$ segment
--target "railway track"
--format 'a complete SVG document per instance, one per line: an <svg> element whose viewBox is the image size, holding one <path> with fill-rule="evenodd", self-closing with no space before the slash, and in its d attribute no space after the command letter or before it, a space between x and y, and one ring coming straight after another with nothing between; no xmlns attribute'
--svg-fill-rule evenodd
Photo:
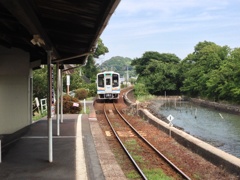
<svg viewBox="0 0 240 180"><path fill-rule="evenodd" d="M114 103L104 103L104 113L108 122L110 127L111 127L112 131L118 140L124 150L136 168L140 176L144 179L148 179L148 164L151 163L155 165L156 169L161 169L167 176L171 176L175 179L191 179L175 165L144 138L145 134L141 132L139 132L127 121L116 107ZM144 159L148 159L148 163L144 161ZM153 161L149 162L149 158ZM148 157L146 156L151 156L151 158Z"/></svg>

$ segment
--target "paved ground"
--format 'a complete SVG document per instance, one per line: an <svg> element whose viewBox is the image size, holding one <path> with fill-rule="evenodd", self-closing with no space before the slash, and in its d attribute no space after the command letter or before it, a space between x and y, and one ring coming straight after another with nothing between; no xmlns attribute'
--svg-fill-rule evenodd
<svg viewBox="0 0 240 180"><path fill-rule="evenodd" d="M92 180L115 179L126 179L116 162L114 157L109 148L104 135L100 128L93 109L91 109L91 113L88 115L64 115L64 121L61 125L60 132L60 136L56 136L56 121L53 121L53 163L48 163L48 140L47 133L48 131L46 118L39 121L31 125L28 133L21 138L8 152L2 159L2 163L0 165L0 180L32 180L30 179L39 180L48 179L55 180L72 180L76 179L83 180L88 179Z"/></svg>

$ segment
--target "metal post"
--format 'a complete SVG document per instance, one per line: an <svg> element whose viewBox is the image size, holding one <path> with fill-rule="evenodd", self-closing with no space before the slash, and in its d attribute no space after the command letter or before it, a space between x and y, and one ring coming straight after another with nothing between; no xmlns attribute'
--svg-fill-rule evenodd
<svg viewBox="0 0 240 180"><path fill-rule="evenodd" d="M2 162L2 158L1 155L2 157L1 146L1 139L0 141L0 163Z"/></svg>
<svg viewBox="0 0 240 180"><path fill-rule="evenodd" d="M86 100L84 98L84 114L86 114Z"/></svg>
<svg viewBox="0 0 240 180"><path fill-rule="evenodd" d="M57 136L61 135L60 134L60 127L59 123L60 125L59 120L60 122L59 117L59 91L60 85L59 87L60 81L59 83L60 79L59 72L60 74L59 67L59 63L57 63L56 66L56 71L57 79L56 77L57 82L57 86L56 99L56 114L57 128Z"/></svg>
<svg viewBox="0 0 240 180"><path fill-rule="evenodd" d="M60 72L61 76L61 92L60 90L61 96L60 94L61 98L61 104L60 102L61 106L61 123L63 123L63 69L61 69L61 74Z"/></svg>
<svg viewBox="0 0 240 180"><path fill-rule="evenodd" d="M67 91L68 96L69 95L69 91L70 81L70 75L66 75L66 79Z"/></svg>
<svg viewBox="0 0 240 180"><path fill-rule="evenodd" d="M51 163L53 160L53 150L52 133L52 106L53 102L52 104L53 99L52 94L53 94L52 79L53 78L51 62L51 53L52 53L51 51L47 51L48 59L48 65L47 63L48 67L48 135L49 151L49 162Z"/></svg>
<svg viewBox="0 0 240 180"><path fill-rule="evenodd" d="M33 77L32 72L31 70L30 84L30 124L34 123L33 122Z"/></svg>
<svg viewBox="0 0 240 180"><path fill-rule="evenodd" d="M129 79L128 70L128 65L127 67L127 76L126 80L127 82L126 86L128 87L128 80L129 82L128 77Z"/></svg>

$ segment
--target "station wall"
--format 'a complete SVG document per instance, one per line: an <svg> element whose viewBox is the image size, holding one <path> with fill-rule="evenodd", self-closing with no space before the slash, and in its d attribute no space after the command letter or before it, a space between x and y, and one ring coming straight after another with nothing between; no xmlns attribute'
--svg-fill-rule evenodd
<svg viewBox="0 0 240 180"><path fill-rule="evenodd" d="M13 133L30 124L31 122L31 70L29 60L29 54L19 49L14 48L8 49L0 46L0 134L9 134Z"/></svg>

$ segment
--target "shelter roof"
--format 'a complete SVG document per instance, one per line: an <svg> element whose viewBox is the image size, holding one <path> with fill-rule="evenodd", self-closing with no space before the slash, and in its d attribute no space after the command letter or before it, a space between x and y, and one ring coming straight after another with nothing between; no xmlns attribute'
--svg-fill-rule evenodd
<svg viewBox="0 0 240 180"><path fill-rule="evenodd" d="M47 64L47 51L52 51L55 61L65 59L65 61L60 61L66 64L84 64L87 57L96 47L97 41L120 1L121 0L0 0L0 45L9 48L14 47L22 49L30 53L30 63L41 59L41 64ZM70 57L77 57L75 58L69 58Z"/></svg>

